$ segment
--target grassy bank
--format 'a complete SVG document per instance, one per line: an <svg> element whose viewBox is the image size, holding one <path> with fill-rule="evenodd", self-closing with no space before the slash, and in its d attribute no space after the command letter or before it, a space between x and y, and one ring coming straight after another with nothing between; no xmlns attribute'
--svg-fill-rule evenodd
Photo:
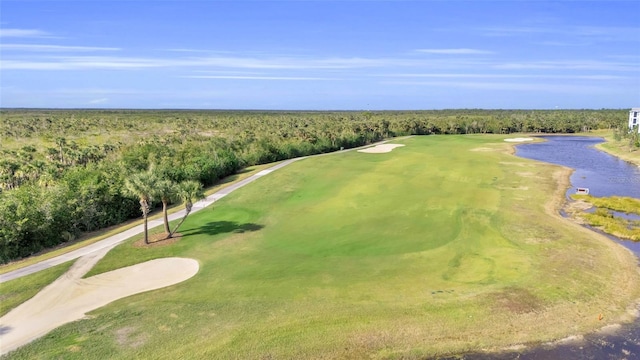
<svg viewBox="0 0 640 360"><path fill-rule="evenodd" d="M91 318L66 325L13 353L11 358L152 358L415 358L549 340L590 331L620 319L629 304L640 295L640 282L634 257L616 244L560 217L553 211L567 184L567 169L511 156L503 135L416 137L400 141L406 146L385 154L344 153L302 160L268 175L217 202L215 211L204 210L190 216L181 229L184 237L170 246L147 248L133 247L134 238L114 249L92 269L92 275L159 257L176 256L195 258L201 263L199 274L184 283L123 299L91 313Z"/></svg>
<svg viewBox="0 0 640 360"><path fill-rule="evenodd" d="M616 141L613 136L613 132L610 130L597 130L592 133L604 138L606 142L598 144L595 147L610 154L618 157L624 160L640 166L640 148L630 147L627 140Z"/></svg>

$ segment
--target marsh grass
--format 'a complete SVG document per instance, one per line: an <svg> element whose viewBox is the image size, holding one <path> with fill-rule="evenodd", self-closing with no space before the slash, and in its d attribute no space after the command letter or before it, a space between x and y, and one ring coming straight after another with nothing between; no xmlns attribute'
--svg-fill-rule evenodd
<svg viewBox="0 0 640 360"><path fill-rule="evenodd" d="M599 208L595 213L587 213L583 215L583 217L589 225L600 228L605 232L620 238L636 241L640 241L640 221L629 220L614 216L607 211Z"/></svg>
<svg viewBox="0 0 640 360"><path fill-rule="evenodd" d="M589 195L584 195L574 194L570 197L577 199L583 200L599 208L604 208L629 214L635 214L640 215L640 199L629 197L614 196L608 197L596 197Z"/></svg>
<svg viewBox="0 0 640 360"><path fill-rule="evenodd" d="M639 277L634 257L616 244L559 216L551 200L563 198L568 172L562 168L508 155L512 146L503 142L504 135L416 137L400 141L406 146L385 154L342 153L302 160L270 174L218 201L214 211L206 209L190 216L181 229L183 237L171 246L139 248L133 238L115 248L93 268L91 275L161 257L178 256L198 259L201 266L198 275L182 283L123 299L90 313L92 318L65 325L11 354L13 358L112 358L117 359L232 358L366 358L417 359L481 349L495 350L516 344L542 342L594 330L611 322L622 320L628 306L640 295ZM480 147L491 151L471 151Z"/></svg>
<svg viewBox="0 0 640 360"><path fill-rule="evenodd" d="M627 219L619 216L615 216L609 210L621 212L628 214L640 215L640 199L616 196L606 197L594 197L590 195L579 195L575 194L571 196L574 200L584 201L596 208L594 212L578 212L576 215L583 219L587 224L598 228L607 233L620 238L636 241L640 241L640 221Z"/></svg>

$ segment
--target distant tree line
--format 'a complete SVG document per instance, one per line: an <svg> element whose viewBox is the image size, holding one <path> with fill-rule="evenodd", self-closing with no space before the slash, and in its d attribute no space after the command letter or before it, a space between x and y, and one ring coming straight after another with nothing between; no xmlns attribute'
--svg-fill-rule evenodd
<svg viewBox="0 0 640 360"><path fill-rule="evenodd" d="M0 112L0 262L4 263L74 239L81 234L124 222L141 215L141 199L130 190L132 178L153 168L155 178L176 185L188 182L209 186L247 166L360 146L390 137L406 135L536 132L541 133L570 133L600 129L622 129L626 124L627 110L555 110L551 111L489 110L393 111L369 112L196 111L108 110L39 110L5 109ZM188 201L178 195L164 198L156 196L149 209L176 201Z"/></svg>

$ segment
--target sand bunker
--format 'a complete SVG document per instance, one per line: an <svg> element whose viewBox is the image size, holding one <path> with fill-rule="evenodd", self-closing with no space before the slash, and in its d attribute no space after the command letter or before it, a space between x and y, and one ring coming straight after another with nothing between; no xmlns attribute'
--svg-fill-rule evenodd
<svg viewBox="0 0 640 360"><path fill-rule="evenodd" d="M386 153L391 152L394 148L398 147L402 147L406 145L400 144L381 144L373 147L366 148L364 149L358 150L358 152L369 153Z"/></svg>
<svg viewBox="0 0 640 360"><path fill-rule="evenodd" d="M161 288L187 280L198 272L199 266L197 260L182 258L166 258L153 260L101 274L85 279L81 279L82 275L95 264L94 258L80 258L69 271L45 288L34 297L14 309L0 319L0 338L1 346L0 353L4 354L46 334L50 331L69 322L81 319L89 312L122 298L143 292Z"/></svg>
<svg viewBox="0 0 640 360"><path fill-rule="evenodd" d="M504 139L504 141L509 142L523 142L532 141L535 139L531 138L507 138L509 139Z"/></svg>

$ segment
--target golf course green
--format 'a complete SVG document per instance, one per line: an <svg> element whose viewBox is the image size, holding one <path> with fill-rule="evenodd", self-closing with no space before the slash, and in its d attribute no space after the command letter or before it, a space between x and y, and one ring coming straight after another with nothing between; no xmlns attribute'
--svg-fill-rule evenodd
<svg viewBox="0 0 640 360"><path fill-rule="evenodd" d="M67 324L10 354L10 358L121 359L185 359L418 358L481 350L496 351L510 346L551 341L592 331L630 318L627 310L640 295L640 278L634 257L622 247L557 215L556 209L568 184L568 169L513 156L504 135L417 136L391 142L405 145L387 153L343 152L300 160L270 174L216 202L213 207L191 215L181 228L182 238L166 246L136 247L137 237L115 247L86 277L152 259L177 256L199 260L200 270L193 278L173 286L124 298L92 312L88 319Z"/></svg>

